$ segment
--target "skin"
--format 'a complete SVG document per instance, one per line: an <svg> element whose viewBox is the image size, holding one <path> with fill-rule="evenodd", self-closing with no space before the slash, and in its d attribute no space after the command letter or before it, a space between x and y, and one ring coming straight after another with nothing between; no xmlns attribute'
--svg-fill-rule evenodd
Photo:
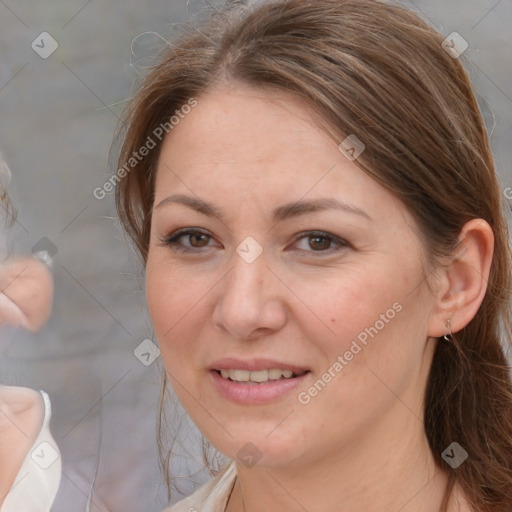
<svg viewBox="0 0 512 512"><path fill-rule="evenodd" d="M34 333L40 330L47 320L51 311L53 292L53 279L47 267L37 259L24 257L0 263L0 322L14 327L22 327ZM40 393L32 389L0 385L0 506L11 488L20 469L41 428L44 415L44 403Z"/></svg>
<svg viewBox="0 0 512 512"><path fill-rule="evenodd" d="M437 337L447 333L446 320L454 333L472 320L483 298L493 250L493 232L483 220L470 221L461 232L460 256L443 270L431 272L412 218L401 202L345 157L317 123L313 113L293 97L234 84L211 90L198 99L198 105L164 140L157 171L150 246L146 270L147 303L166 370L179 399L196 425L218 450L233 459L247 442L254 444L262 455L256 465L249 467L237 460L238 479L226 511L367 511L438 512L446 483L446 474L435 466L422 426L422 401ZM245 359L265 357L306 367L311 371L300 388L272 402L258 405L239 405L227 400L213 387L207 367L216 359L229 356ZM307 389L350 348L352 341L397 302L403 307L308 405L299 404L297 394ZM274 222L269 212L285 203L322 197L336 198L364 211L369 217L332 209ZM208 201L224 212L223 218L210 217L176 202L156 208L162 200L177 192ZM193 252L183 253L161 241L183 227L202 229L210 238L183 236L180 243ZM248 265L234 250L249 235L264 249L258 259ZM295 236L305 230L327 232L334 240L315 240L316 233L299 240ZM459 496L459 505L451 503L450 510L468 510ZM348 241L348 246L337 245L336 237Z"/></svg>
<svg viewBox="0 0 512 512"><path fill-rule="evenodd" d="M16 327L22 327L34 333L39 331L44 325L49 317L52 308L53 288L53 278L47 266L36 258L22 257L4 262L0 265L0 322Z"/></svg>

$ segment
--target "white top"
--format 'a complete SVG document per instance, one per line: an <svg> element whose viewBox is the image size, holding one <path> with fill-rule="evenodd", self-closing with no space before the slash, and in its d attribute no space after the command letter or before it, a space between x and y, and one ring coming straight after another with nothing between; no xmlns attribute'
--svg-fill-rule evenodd
<svg viewBox="0 0 512 512"><path fill-rule="evenodd" d="M224 470L214 478L207 482L191 495L162 512L224 512L226 508L228 499L234 485L236 478L236 464L234 460Z"/></svg>
<svg viewBox="0 0 512 512"><path fill-rule="evenodd" d="M51 416L51 405L49 397L44 391L40 391L44 401L45 411L43 423L40 433L28 453L12 486L1 507L0 512L49 512L60 485L61 473L61 459L59 450L49 430L49 424Z"/></svg>

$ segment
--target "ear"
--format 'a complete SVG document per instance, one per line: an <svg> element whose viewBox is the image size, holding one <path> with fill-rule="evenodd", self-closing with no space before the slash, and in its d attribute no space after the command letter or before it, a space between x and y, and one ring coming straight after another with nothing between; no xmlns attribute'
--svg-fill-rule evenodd
<svg viewBox="0 0 512 512"><path fill-rule="evenodd" d="M465 327L475 316L485 296L494 250L494 234L489 224L484 219L472 219L463 226L459 236L459 243L446 268L441 269L438 281L437 298L429 326L428 336L439 337L448 334L450 330L454 333ZM448 320L450 327L446 327Z"/></svg>
<svg viewBox="0 0 512 512"><path fill-rule="evenodd" d="M53 278L45 264L34 258L22 258L17 260L3 262L0 266L0 322L16 327L23 327L33 332L40 330L46 322L52 309L53 289Z"/></svg>

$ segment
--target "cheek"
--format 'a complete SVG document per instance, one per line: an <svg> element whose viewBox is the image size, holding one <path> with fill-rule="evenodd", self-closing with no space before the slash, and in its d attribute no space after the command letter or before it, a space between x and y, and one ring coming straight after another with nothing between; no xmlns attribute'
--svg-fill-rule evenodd
<svg viewBox="0 0 512 512"><path fill-rule="evenodd" d="M308 307L307 321L304 315L303 328L309 334L308 339L314 341L320 334L325 343L324 349L331 354L343 352L349 348L353 339L359 335L364 340L366 330L376 324L379 331L385 331L400 316L396 311L401 308L407 286L407 280L394 275L385 265L371 267L335 269L327 279L303 281L301 287L293 289Z"/></svg>
<svg viewBox="0 0 512 512"><path fill-rule="evenodd" d="M175 395L195 423L202 426L205 421L199 404L206 403L201 394L201 374L195 358L197 354L197 345L194 341L200 338L201 323L207 314L204 309L208 292L212 287L205 275L196 278L187 274L187 270L170 264L163 259L149 256L146 268L146 299L151 321L161 353L162 362Z"/></svg>
<svg viewBox="0 0 512 512"><path fill-rule="evenodd" d="M393 393L401 394L414 379L422 363L429 308L429 301L424 289L412 277L420 278L421 272L410 262L404 261L402 266L383 265L364 272L351 272L330 283L329 292L322 293L320 285L308 287L313 310L321 312L320 316L329 329L323 328L321 336L316 336L311 323L304 319L302 327L323 355L324 364L315 377L320 380L323 375L334 384L328 384L326 393L322 390L314 400L319 410L330 410L332 404L336 403L341 415L347 415L361 421L373 406L366 409L360 404L375 404L376 409L394 398ZM334 377L327 376L329 369ZM395 269L401 268L400 275Z"/></svg>
<svg viewBox="0 0 512 512"><path fill-rule="evenodd" d="M189 269L176 263L170 263L168 259L159 255L154 255L150 252L146 268L146 280L145 285L147 306L166 370L177 377L188 371L193 370L195 345L193 340L201 338L199 332L208 316L206 309L208 301L208 295L215 283L214 275L210 280L209 272L199 272L191 273ZM183 366L183 361L190 362Z"/></svg>
<svg viewBox="0 0 512 512"><path fill-rule="evenodd" d="M371 414L361 404L386 404L394 395L388 389L400 394L414 378L415 373L422 364L422 358L428 312L428 302L415 281L419 280L421 273L415 262L405 260L400 262L382 261L377 265L337 272L326 282L309 282L301 288L300 292L315 315L310 312L300 320L304 337L314 345L311 358L319 362L315 369L316 379L324 377L329 383L325 392L305 389L307 394L315 397L312 409L317 409L319 417L335 403L342 416L347 415L362 421L365 414Z"/></svg>
<svg viewBox="0 0 512 512"><path fill-rule="evenodd" d="M150 254L146 269L146 299L151 320L158 340L164 350L168 339L173 337L174 332L197 300L198 293L197 286L191 286L180 271Z"/></svg>

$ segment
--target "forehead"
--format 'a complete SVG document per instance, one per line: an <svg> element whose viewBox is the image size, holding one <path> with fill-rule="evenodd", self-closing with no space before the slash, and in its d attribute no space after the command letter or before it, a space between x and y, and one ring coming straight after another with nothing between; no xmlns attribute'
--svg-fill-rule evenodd
<svg viewBox="0 0 512 512"><path fill-rule="evenodd" d="M318 150L329 145L329 140L313 123L308 107L292 96L277 91L256 89L245 86L239 86L231 89L224 87L209 91L197 99L198 104L173 130L164 142L164 149L169 146L173 153L184 153L196 163L203 161L210 163L246 163L279 159L290 161L299 161L302 154L310 149L315 150L313 157L318 158Z"/></svg>
<svg viewBox="0 0 512 512"><path fill-rule="evenodd" d="M404 214L404 208L397 199L339 151L338 146L319 125L319 120L308 106L293 96L274 91L254 89L247 86L238 86L231 89L215 89L197 98L198 105L179 122L165 139L159 159L156 184L155 204L171 193L190 193L203 197L215 198L222 203L228 202L236 204L236 197L244 197L267 205L304 198L335 197L345 202L357 203L376 218L384 206L392 216L392 210Z"/></svg>

